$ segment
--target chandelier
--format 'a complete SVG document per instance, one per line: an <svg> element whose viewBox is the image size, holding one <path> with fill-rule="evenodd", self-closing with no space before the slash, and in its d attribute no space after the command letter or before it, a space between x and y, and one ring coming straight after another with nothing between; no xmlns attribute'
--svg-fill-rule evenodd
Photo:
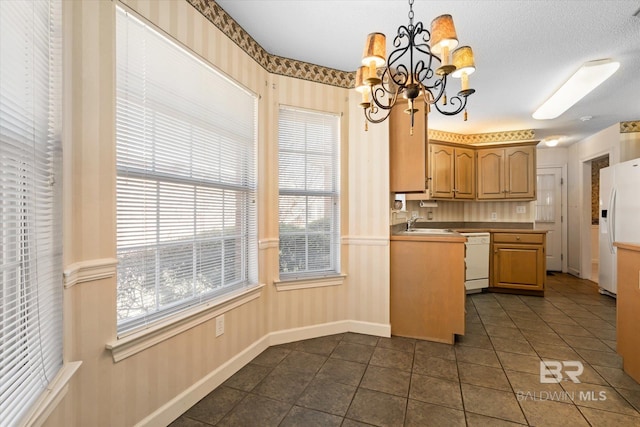
<svg viewBox="0 0 640 427"><path fill-rule="evenodd" d="M442 15L434 19L431 24L431 31L425 29L422 22L414 23L413 0L409 0L409 25L399 27L393 42L394 49L386 60L386 36L381 33L372 33L368 35L363 54L362 65L356 72L355 89L363 94L360 106L364 109L366 131L368 122L380 123L389 117L392 108L400 95L407 100L408 106L405 112L410 115L410 132L413 136L414 115L418 111L414 102L422 96L428 113L432 106L442 114L452 116L464 111L464 120L467 121L466 100L476 90L469 88L469 75L475 71L475 67L472 49L468 46L458 47L458 40L451 15ZM446 89L449 76L461 79L461 90L454 96L447 100Z"/></svg>

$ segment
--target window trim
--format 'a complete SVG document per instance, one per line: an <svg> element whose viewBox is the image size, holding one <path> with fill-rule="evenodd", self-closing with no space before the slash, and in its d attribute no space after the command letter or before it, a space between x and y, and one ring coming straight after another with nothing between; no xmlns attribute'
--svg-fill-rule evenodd
<svg viewBox="0 0 640 427"><path fill-rule="evenodd" d="M328 274L323 276L319 275L298 276L294 278L276 279L273 282L277 291L286 291L321 287L338 286L343 285L347 277L347 275L343 273L338 273L334 274Z"/></svg>
<svg viewBox="0 0 640 427"><path fill-rule="evenodd" d="M129 331L106 344L106 349L110 351L114 362L117 363L149 348L234 309L261 297L264 284L259 284L243 288L191 307L136 330Z"/></svg>
<svg viewBox="0 0 640 427"><path fill-rule="evenodd" d="M73 362L64 363L61 368L21 421L19 425L24 426L41 425L48 417L67 394L70 382L73 377L82 364L82 360Z"/></svg>

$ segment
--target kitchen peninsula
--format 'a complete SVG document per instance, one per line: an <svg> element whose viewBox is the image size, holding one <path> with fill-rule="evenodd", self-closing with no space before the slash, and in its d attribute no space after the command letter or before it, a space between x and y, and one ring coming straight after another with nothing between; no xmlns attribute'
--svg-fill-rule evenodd
<svg viewBox="0 0 640 427"><path fill-rule="evenodd" d="M420 227L437 225L433 223L417 222L413 231L406 231L406 224L399 224L391 228L391 304L390 311L392 335L449 343L455 342L455 334L464 335L465 273L465 237L459 232L489 232L491 236L491 246L489 260L489 291L543 296L546 276L545 257L546 231L534 230L531 223L460 223L438 224L439 228L426 229ZM443 225L453 226L446 229Z"/></svg>
<svg viewBox="0 0 640 427"><path fill-rule="evenodd" d="M465 237L455 232L445 233L399 232L391 235L391 280L390 301L391 335L422 339L453 344L455 339L455 334L464 334L465 322L464 247Z"/></svg>

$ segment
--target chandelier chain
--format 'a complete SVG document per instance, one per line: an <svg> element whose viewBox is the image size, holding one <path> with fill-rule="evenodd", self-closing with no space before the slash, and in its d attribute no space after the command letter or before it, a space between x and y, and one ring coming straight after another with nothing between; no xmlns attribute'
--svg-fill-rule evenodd
<svg viewBox="0 0 640 427"><path fill-rule="evenodd" d="M409 4L410 8L408 13L409 23L409 28L413 28L413 23L414 13L412 8L414 1L415 0L409 0Z"/></svg>

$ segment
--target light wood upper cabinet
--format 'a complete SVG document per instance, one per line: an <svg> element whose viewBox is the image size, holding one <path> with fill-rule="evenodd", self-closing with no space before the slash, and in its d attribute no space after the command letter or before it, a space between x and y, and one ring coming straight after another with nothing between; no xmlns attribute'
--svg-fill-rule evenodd
<svg viewBox="0 0 640 427"><path fill-rule="evenodd" d="M473 149L430 143L429 147L430 167L429 171L430 175L430 184L429 189L430 197L436 199L475 199L475 153Z"/></svg>
<svg viewBox="0 0 640 427"><path fill-rule="evenodd" d="M430 196L434 198L446 198L450 199L454 197L454 148L449 146L436 144L429 144L429 153L431 162L430 167Z"/></svg>
<svg viewBox="0 0 640 427"><path fill-rule="evenodd" d="M535 199L536 195L535 189L536 185L536 153L534 144L502 148L477 149L477 198L481 200L485 199Z"/></svg>
<svg viewBox="0 0 640 427"><path fill-rule="evenodd" d="M476 184L475 167L475 150L467 148L462 148L456 147L454 153L455 156L454 161L454 198L461 199L475 199L476 195L475 182Z"/></svg>
<svg viewBox="0 0 640 427"><path fill-rule="evenodd" d="M427 117L424 102L419 100L414 104L418 111L415 117L413 135L410 134L410 116L404 112L407 108L406 100L399 100L391 110L389 128L390 192L405 193L408 200L444 199L449 200L536 200L536 141L498 144L480 147L446 142L429 142L427 136Z"/></svg>
<svg viewBox="0 0 640 427"><path fill-rule="evenodd" d="M535 199L536 195L535 191L536 187L536 151L534 146L525 146L521 147L513 147L505 148L505 175L506 197L512 199Z"/></svg>
<svg viewBox="0 0 640 427"><path fill-rule="evenodd" d="M504 174L504 149L481 149L477 151L477 183L478 199L496 199L505 197Z"/></svg>
<svg viewBox="0 0 640 427"><path fill-rule="evenodd" d="M410 135L410 116L403 111L407 108L407 101L399 100L392 109L389 119L390 191L397 193L425 192L427 187L427 172L428 168L427 145L427 118L425 106L423 101L415 101L415 107L420 111L415 115L413 135Z"/></svg>

